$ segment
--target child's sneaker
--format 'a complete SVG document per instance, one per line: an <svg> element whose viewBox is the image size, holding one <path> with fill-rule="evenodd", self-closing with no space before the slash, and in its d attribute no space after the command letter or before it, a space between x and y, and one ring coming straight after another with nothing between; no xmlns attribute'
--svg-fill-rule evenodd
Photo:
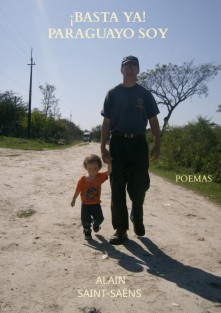
<svg viewBox="0 0 221 313"><path fill-rule="evenodd" d="M92 238L91 233L91 229L84 229L84 232L83 230L85 237L84 236L85 240L91 240Z"/></svg>
<svg viewBox="0 0 221 313"><path fill-rule="evenodd" d="M100 225L94 224L93 225L93 231L97 233L97 231L98 233L101 228Z"/></svg>

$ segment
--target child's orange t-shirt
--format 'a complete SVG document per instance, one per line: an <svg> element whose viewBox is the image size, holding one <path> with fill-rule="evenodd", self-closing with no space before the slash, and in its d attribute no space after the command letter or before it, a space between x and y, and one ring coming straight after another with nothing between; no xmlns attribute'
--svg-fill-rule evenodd
<svg viewBox="0 0 221 313"><path fill-rule="evenodd" d="M101 193L101 184L105 182L108 178L107 172L99 172L93 179L89 180L84 176L82 176L79 180L77 184L77 191L80 192L81 200L83 204L97 204L101 203L100 197Z"/></svg>

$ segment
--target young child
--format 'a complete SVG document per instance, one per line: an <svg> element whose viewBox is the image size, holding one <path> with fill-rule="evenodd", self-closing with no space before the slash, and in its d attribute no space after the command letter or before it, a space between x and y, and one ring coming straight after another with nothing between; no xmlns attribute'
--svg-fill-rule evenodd
<svg viewBox="0 0 221 313"><path fill-rule="evenodd" d="M91 232L91 224L93 224L93 228L94 232L98 232L101 228L100 225L104 219L100 203L101 203L100 197L101 193L101 186L108 178L108 176L111 172L111 163L108 164L108 170L105 172L99 172L102 166L102 162L100 157L96 155L92 154L90 156L86 157L83 163L84 166L87 171L87 175L81 177L78 182L71 204L72 208L74 206L77 198L80 193L82 203L81 208L81 220L82 222L84 235L86 240L92 239Z"/></svg>

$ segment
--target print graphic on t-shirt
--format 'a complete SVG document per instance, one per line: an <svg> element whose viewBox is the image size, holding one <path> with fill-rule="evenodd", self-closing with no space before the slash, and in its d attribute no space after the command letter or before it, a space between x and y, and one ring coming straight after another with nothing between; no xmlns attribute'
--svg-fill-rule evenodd
<svg viewBox="0 0 221 313"><path fill-rule="evenodd" d="M99 198L99 194L98 190L94 187L91 187L87 189L85 194L83 195L87 200L92 201L96 199L97 198Z"/></svg>
<svg viewBox="0 0 221 313"><path fill-rule="evenodd" d="M136 109L143 109L144 107L143 99L142 98L138 98L137 97L136 102L135 106L136 104Z"/></svg>

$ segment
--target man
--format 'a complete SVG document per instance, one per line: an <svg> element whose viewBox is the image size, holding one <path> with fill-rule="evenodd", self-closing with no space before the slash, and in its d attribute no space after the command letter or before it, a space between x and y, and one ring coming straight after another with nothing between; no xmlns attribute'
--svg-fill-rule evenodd
<svg viewBox="0 0 221 313"><path fill-rule="evenodd" d="M101 152L103 161L106 163L112 162L112 173L110 177L112 196L111 207L113 227L116 231L109 241L112 244L122 244L127 237L127 230L129 229L128 212L126 201L126 193L127 191L132 202L130 218L133 224L135 235L140 236L145 236L145 228L143 222L143 205L145 194L149 187L149 178L148 169L149 165L148 156L148 147L145 134L148 121L150 125L155 141L151 155L156 160L160 154L160 131L157 116L159 111L154 98L149 91L137 83L137 76L139 72L139 62L137 58L133 56L128 56L123 59L121 66L121 72L123 76L123 83L118 85L109 91L106 96L101 114L104 117L102 126L101 137ZM109 150L107 150L106 144L111 134Z"/></svg>

